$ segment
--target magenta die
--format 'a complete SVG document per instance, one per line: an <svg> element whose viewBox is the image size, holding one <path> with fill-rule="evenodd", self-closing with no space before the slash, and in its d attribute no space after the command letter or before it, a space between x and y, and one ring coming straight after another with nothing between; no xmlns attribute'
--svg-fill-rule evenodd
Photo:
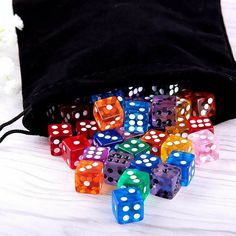
<svg viewBox="0 0 236 236"><path fill-rule="evenodd" d="M108 157L110 148L106 147L99 147L92 146L88 147L84 150L83 155L78 159L83 160L89 160L100 161L104 163L107 158Z"/></svg>
<svg viewBox="0 0 236 236"><path fill-rule="evenodd" d="M151 111L152 117L152 126L157 128L159 129L163 129L167 126L174 126L176 123L176 96L162 95L158 95L160 96L155 96L153 97L152 106L152 113Z"/></svg>
<svg viewBox="0 0 236 236"><path fill-rule="evenodd" d="M202 164L211 161L217 160L219 157L219 150L218 141L214 134L210 131L207 129L203 129L205 130L202 130L189 134L188 139L192 141L194 151L195 155L196 164Z"/></svg>
<svg viewBox="0 0 236 236"><path fill-rule="evenodd" d="M132 138L137 137L139 137L143 135L143 133L132 133L125 131L124 127L120 127L116 129L115 130L123 137L124 141L125 141Z"/></svg>
<svg viewBox="0 0 236 236"><path fill-rule="evenodd" d="M112 185L117 185L118 180L125 170L125 169L129 168L130 165L132 160L134 159L133 155L127 153L121 152L110 152L110 153L104 165L104 175L105 183Z"/></svg>

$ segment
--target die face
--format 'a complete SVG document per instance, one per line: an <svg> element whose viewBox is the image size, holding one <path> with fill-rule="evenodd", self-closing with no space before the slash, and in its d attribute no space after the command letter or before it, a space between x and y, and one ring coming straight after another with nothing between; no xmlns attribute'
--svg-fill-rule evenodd
<svg viewBox="0 0 236 236"><path fill-rule="evenodd" d="M168 158L166 163L169 164L179 167L181 170L182 176L181 181L181 185L184 186L188 186L192 179L195 173L195 158L193 154L184 152L176 151L172 151Z"/></svg>
<svg viewBox="0 0 236 236"><path fill-rule="evenodd" d="M144 88L142 87L129 87L125 89L124 88L124 93L125 97L128 97L129 99L132 98L136 98L142 96L144 92Z"/></svg>
<svg viewBox="0 0 236 236"><path fill-rule="evenodd" d="M123 125L124 117L124 113L119 101L118 100L114 95L113 97L109 97L104 99L99 100L95 102L93 111L94 117L101 131L105 130L117 128Z"/></svg>
<svg viewBox="0 0 236 236"><path fill-rule="evenodd" d="M112 209L114 216L115 214L116 219L119 224L123 224L141 221L144 217L144 204L141 193L140 192L137 188L131 188L127 187L129 188L123 188L115 190L112 193Z"/></svg>
<svg viewBox="0 0 236 236"><path fill-rule="evenodd" d="M150 154L140 154L136 156L136 158L131 161L130 169L131 168L137 169L148 173L151 173L152 169L156 167L161 161L161 160L158 156L154 156Z"/></svg>
<svg viewBox="0 0 236 236"><path fill-rule="evenodd" d="M100 193L104 179L103 176L103 162L82 160L78 164L75 174L75 187L77 192L83 193L96 194Z"/></svg>
<svg viewBox="0 0 236 236"><path fill-rule="evenodd" d="M191 118L188 122L189 122L189 133L191 133L206 129L210 130L213 134L214 132L214 128L212 123L209 118L199 117L195 117Z"/></svg>
<svg viewBox="0 0 236 236"><path fill-rule="evenodd" d="M175 125L176 111L176 97L174 96L160 95L162 96L154 96L152 104L152 126L160 129L164 129L166 125L167 126L170 126Z"/></svg>
<svg viewBox="0 0 236 236"><path fill-rule="evenodd" d="M116 185L120 177L123 173L125 169L129 168L131 161L134 157L130 154L121 152L110 152L108 157L105 162L104 167L104 177L105 181L107 184Z"/></svg>
<svg viewBox="0 0 236 236"><path fill-rule="evenodd" d="M77 135L82 135L82 134L86 136L89 139L93 138L93 136L97 131L98 133L99 129L97 125L96 121L92 120L87 120L81 121L83 120L78 120L76 123L76 131Z"/></svg>
<svg viewBox="0 0 236 236"><path fill-rule="evenodd" d="M189 120L191 116L192 112L192 103L190 99L182 98L177 97L176 106L176 117L179 118L183 118L183 120Z"/></svg>
<svg viewBox="0 0 236 236"><path fill-rule="evenodd" d="M216 107L215 98L213 94L212 93L202 92L200 93L194 93L193 102L194 107L193 108L193 116L210 117L214 116L216 112Z"/></svg>
<svg viewBox="0 0 236 236"><path fill-rule="evenodd" d="M143 135L143 133L132 133L125 131L124 127L120 127L115 130L122 136L122 137L124 141L128 140L135 137L139 137Z"/></svg>
<svg viewBox="0 0 236 236"><path fill-rule="evenodd" d="M76 136L64 139L62 142L62 154L63 158L70 168L75 169L78 163L79 159L79 158L83 153L84 149L91 145L90 144L86 137L82 135L78 136Z"/></svg>
<svg viewBox="0 0 236 236"><path fill-rule="evenodd" d="M118 145L118 151L121 151L129 153L133 155L134 156L138 154L145 153L149 152L150 150L150 145L138 139L134 138L132 138Z"/></svg>
<svg viewBox="0 0 236 236"><path fill-rule="evenodd" d="M212 132L206 129L207 130L201 130L197 132L191 133L188 138L192 141L195 155L195 158L196 164L201 164L212 161L217 160L219 157L219 148L218 141L215 136Z"/></svg>
<svg viewBox="0 0 236 236"><path fill-rule="evenodd" d="M143 136L142 136L141 140L144 142L148 143L150 146L150 150L151 154L156 155L160 155L160 151L162 143L166 140L167 136L166 134L160 131L154 130L150 130Z"/></svg>
<svg viewBox="0 0 236 236"><path fill-rule="evenodd" d="M160 163L157 167L153 169L151 175L150 173L151 185L151 194L161 197L169 199L172 199L177 193L181 187L181 171L178 167L168 164L162 164Z"/></svg>
<svg viewBox="0 0 236 236"><path fill-rule="evenodd" d="M118 182L118 188L127 187L137 187L141 193L144 200L146 199L150 192L150 178L148 173L135 169L131 169L127 168L121 176Z"/></svg>
<svg viewBox="0 0 236 236"><path fill-rule="evenodd" d="M109 130L105 131L100 131L96 133L95 134L93 137L96 142L99 146L106 147L113 147L118 144L123 142L123 138L117 131L113 130Z"/></svg>
<svg viewBox="0 0 236 236"><path fill-rule="evenodd" d="M68 122L72 123L79 119L82 120L84 120L89 119L90 115L90 111L89 106L85 105L81 103L73 103L75 104L65 105L60 106L60 112L61 118L62 118L64 122L68 123Z"/></svg>
<svg viewBox="0 0 236 236"><path fill-rule="evenodd" d="M72 136L72 132L71 125L69 124L53 124L48 126L48 131L49 139L51 154L54 156L58 156L62 155L62 148L61 144L62 140L68 137Z"/></svg>
<svg viewBox="0 0 236 236"><path fill-rule="evenodd" d="M150 104L147 102L138 100L135 100L131 101L126 101L126 110L125 114L124 127L125 131L132 133L143 133L147 131L148 130L149 120Z"/></svg>
<svg viewBox="0 0 236 236"><path fill-rule="evenodd" d="M192 141L178 136L172 135L173 136L169 136L162 145L161 150L161 158L163 163L165 163L167 159L171 152L175 150L184 152L188 152L191 153L192 151Z"/></svg>
<svg viewBox="0 0 236 236"><path fill-rule="evenodd" d="M107 147L100 147L90 146L85 149L82 155L81 157L80 155L80 160L86 160L99 161L104 163L106 160L109 154L109 150L111 150Z"/></svg>

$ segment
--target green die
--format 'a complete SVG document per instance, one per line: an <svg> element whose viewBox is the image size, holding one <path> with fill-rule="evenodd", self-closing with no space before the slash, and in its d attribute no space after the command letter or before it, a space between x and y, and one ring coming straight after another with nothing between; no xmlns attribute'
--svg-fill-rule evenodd
<svg viewBox="0 0 236 236"><path fill-rule="evenodd" d="M150 192L150 177L148 173L135 169L126 169L121 176L118 182L118 188L127 187L135 187L139 189L141 193L144 200L146 199Z"/></svg>
<svg viewBox="0 0 236 236"><path fill-rule="evenodd" d="M119 143L118 150L121 151L126 152L132 154L134 156L138 154L150 152L150 145L140 140L135 138L132 138L128 140L120 144Z"/></svg>

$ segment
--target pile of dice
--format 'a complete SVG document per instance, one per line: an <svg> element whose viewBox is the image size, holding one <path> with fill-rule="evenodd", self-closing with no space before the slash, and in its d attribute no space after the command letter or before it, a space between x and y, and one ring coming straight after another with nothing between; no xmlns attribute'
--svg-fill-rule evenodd
<svg viewBox="0 0 236 236"><path fill-rule="evenodd" d="M73 104L57 106L58 110L54 107L49 111L54 117L60 115L62 122L48 125L48 129L52 155L57 156L61 155L70 168L75 169L75 188L78 193L99 194L104 183L119 187L112 192L112 210L119 224L135 222L142 220L144 216L144 201L150 193L156 196L171 199L175 196L182 186L188 186L195 174L195 165L218 159L219 154L217 141L214 132L214 128L210 119L215 113L215 99L213 94L204 92L196 93L185 90L180 92L176 95L161 95L139 96L126 98L123 91L115 90L107 93L91 96L91 103L86 105L79 100ZM137 89L136 94L141 91Z"/></svg>

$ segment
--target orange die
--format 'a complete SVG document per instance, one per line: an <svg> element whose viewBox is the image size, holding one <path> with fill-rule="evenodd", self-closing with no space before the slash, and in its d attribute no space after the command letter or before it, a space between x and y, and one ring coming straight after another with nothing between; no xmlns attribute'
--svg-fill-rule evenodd
<svg viewBox="0 0 236 236"><path fill-rule="evenodd" d="M103 163L98 161L82 160L78 163L75 174L75 188L77 192L84 193L95 194L99 194L103 183L104 182L103 167Z"/></svg>
<svg viewBox="0 0 236 236"><path fill-rule="evenodd" d="M167 136L166 134L160 131L154 130L149 130L141 139L142 141L147 143L150 144L151 148L150 149L151 154L160 156L160 151L162 143L166 140Z"/></svg>
<svg viewBox="0 0 236 236"><path fill-rule="evenodd" d="M163 163L165 163L170 153L175 150L178 151L187 152L191 153L192 151L192 143L190 140L180 137L181 136L171 135L173 136L169 136L164 142L161 147L161 158Z"/></svg>
<svg viewBox="0 0 236 236"><path fill-rule="evenodd" d="M176 108L176 120L179 121L186 121L183 123L187 123L187 120L190 119L192 111L192 103L190 99L182 98L177 97ZM177 119L181 118L183 119L179 120Z"/></svg>
<svg viewBox="0 0 236 236"><path fill-rule="evenodd" d="M102 99L101 99L95 102L93 110L94 117L101 131L117 128L122 126L123 125L124 117L124 112L117 97L113 96L114 97L110 97Z"/></svg>

